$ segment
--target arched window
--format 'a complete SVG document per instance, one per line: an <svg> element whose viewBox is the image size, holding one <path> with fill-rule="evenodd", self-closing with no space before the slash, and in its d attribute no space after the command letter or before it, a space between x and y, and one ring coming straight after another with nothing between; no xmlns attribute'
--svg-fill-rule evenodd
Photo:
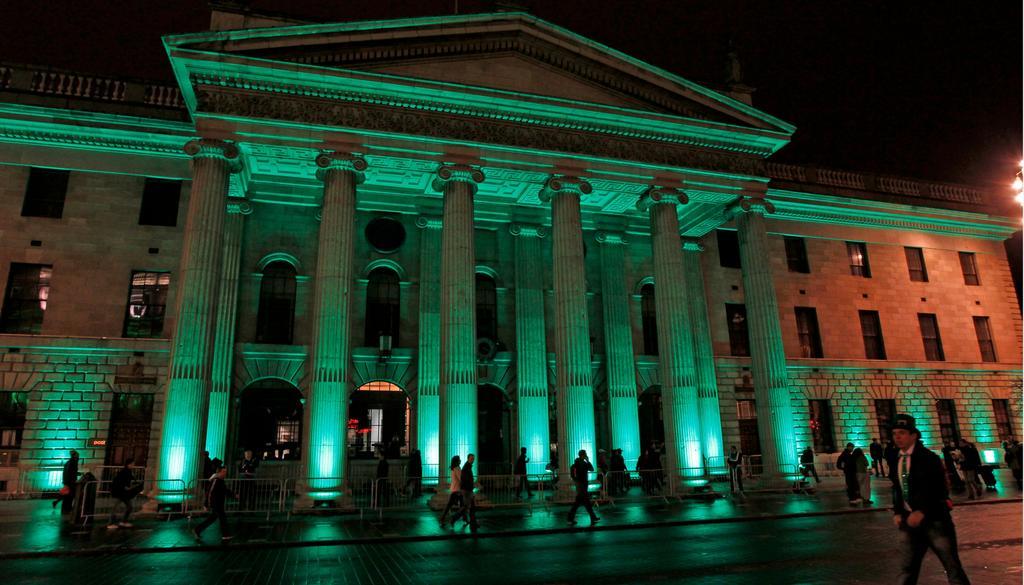
<svg viewBox="0 0 1024 585"><path fill-rule="evenodd" d="M498 333L496 284L489 275L477 273L476 278L476 334L478 339L486 338L496 342Z"/></svg>
<svg viewBox="0 0 1024 585"><path fill-rule="evenodd" d="M641 309L644 355L658 355L658 340L654 285L649 283L642 286L641 291Z"/></svg>
<svg viewBox="0 0 1024 585"><path fill-rule="evenodd" d="M399 347L400 301L400 292L399 277L393 270L381 267L370 272L368 279L365 318L365 326L364 345L368 347L378 347L382 335L391 336L391 347Z"/></svg>
<svg viewBox="0 0 1024 585"><path fill-rule="evenodd" d="M296 291L296 270L290 263L283 261L273 261L264 268L261 284L256 339L256 343L279 344L291 345L293 341L294 315Z"/></svg>

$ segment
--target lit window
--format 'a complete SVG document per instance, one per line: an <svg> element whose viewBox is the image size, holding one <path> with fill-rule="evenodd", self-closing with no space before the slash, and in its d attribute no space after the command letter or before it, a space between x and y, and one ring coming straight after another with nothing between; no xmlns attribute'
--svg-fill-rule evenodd
<svg viewBox="0 0 1024 585"><path fill-rule="evenodd" d="M851 275L867 278L871 278L871 273L866 244L862 242L846 242L848 256Z"/></svg>
<svg viewBox="0 0 1024 585"><path fill-rule="evenodd" d="M170 283L170 274L165 272L133 272L132 275L126 314L122 336L130 338L144 338L159 337L162 333L166 304Z"/></svg>

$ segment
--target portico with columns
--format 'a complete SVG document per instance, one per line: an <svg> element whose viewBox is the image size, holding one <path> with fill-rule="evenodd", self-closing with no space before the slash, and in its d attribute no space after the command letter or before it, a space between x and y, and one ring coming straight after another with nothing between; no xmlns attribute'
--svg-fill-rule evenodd
<svg viewBox="0 0 1024 585"><path fill-rule="evenodd" d="M807 401L829 399L810 379L819 368L787 350L793 299L780 285L777 238L806 233L823 241L866 240L865 232L899 229L912 236L996 241L1010 227L1003 219L959 210L922 210L908 203L806 191L765 160L787 143L794 128L740 100L699 85L522 13L381 22L388 38L352 23L175 35L165 40L189 119L152 146L126 134L119 144L174 159L176 171L163 173L191 183L176 286L176 327L169 333L166 375L156 384L163 410L153 429L158 456L148 465L166 503L174 504L201 475L202 451L231 462L243 447L248 401L269 395L268 408L284 406L267 451L299 485L308 503L343 501L354 477L365 477L373 442L402 460L419 450L427 485L446 477L450 458L475 453L482 473L508 474L521 447L527 448L529 474L566 473L581 449L596 463L598 451L620 449L630 471L653 442L664 442L665 467L675 489L687 491L722 469L730 446L748 439L736 417L740 399L755 408L761 467L767 474L794 475L800 450L814 442ZM743 305L749 352L729 355L732 331L722 315L725 306ZM723 232L738 241L739 273L721 264ZM875 372L880 366L855 356L821 367ZM847 433L866 433L869 405L844 422ZM997 397L1008 373L979 367ZM655 403L663 429L640 416ZM999 345L1009 346L1012 331L998 325Z"/></svg>

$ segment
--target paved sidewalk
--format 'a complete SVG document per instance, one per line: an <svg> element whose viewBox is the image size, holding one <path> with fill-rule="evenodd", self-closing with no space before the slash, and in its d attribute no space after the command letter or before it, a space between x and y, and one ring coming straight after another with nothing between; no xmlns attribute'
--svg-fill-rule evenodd
<svg viewBox="0 0 1024 585"><path fill-rule="evenodd" d="M420 510L385 511L382 520L372 513L360 519L359 514L303 515L260 517L231 516L235 537L227 546L246 549L289 546L478 538L569 532L622 530L640 527L732 522L830 514L885 513L890 505L889 480L880 477L872 480L874 504L868 507L850 507L839 478L825 478L816 494L772 493L750 494L744 497L730 496L713 500L649 501L636 503L604 504L597 509L602 521L594 528L581 510L576 527L565 522L568 505L535 503L532 513L523 507L479 511L480 528L474 533L461 523L454 529L439 524L437 515L424 505ZM0 558L221 549L220 534L215 525L205 532L202 543L195 543L190 529L198 520L137 518L133 528L109 530L103 525L92 527L72 527L62 522L47 500L16 500L0 502ZM961 496L953 497L957 505L972 505L1021 500L1021 492L1012 485L1012 478L1003 470L997 492L988 492L981 501L968 502Z"/></svg>

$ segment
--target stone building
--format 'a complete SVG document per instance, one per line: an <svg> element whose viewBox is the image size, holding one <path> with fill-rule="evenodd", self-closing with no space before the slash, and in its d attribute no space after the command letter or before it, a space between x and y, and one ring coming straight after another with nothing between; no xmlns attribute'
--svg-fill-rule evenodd
<svg viewBox="0 0 1024 585"><path fill-rule="evenodd" d="M988 203L997 197L975 188L772 163L795 127L753 107L743 85L711 90L529 15L510 13L336 24L294 24L225 13L215 15L213 31L164 38L177 87L27 67L0 66L0 482L23 473L30 483L54 485L53 469L75 448L89 465L116 465L132 457L171 494L196 479L203 450L232 462L247 447L266 460L262 471L307 478L310 495L328 500L376 445L401 457L418 448L430 476L454 454L478 453L482 472L506 472L520 445L529 448L532 472L542 472L554 452L564 470L576 451L621 448L631 466L646 445L664 440L667 465L686 477L720 465L727 446L738 445L773 469L793 471L804 446L829 454L839 445L884 437L896 411L914 414L928 446L962 436L989 448L1020 433L1021 320L1003 244L1019 222Z"/></svg>

